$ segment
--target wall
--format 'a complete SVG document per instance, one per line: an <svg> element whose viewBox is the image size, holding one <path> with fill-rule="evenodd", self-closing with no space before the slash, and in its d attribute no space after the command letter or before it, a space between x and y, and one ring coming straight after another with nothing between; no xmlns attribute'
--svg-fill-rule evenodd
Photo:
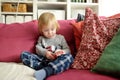
<svg viewBox="0 0 120 80"><path fill-rule="evenodd" d="M102 16L110 16L115 14L120 13L120 0L99 0L100 4L99 11L99 15Z"/></svg>

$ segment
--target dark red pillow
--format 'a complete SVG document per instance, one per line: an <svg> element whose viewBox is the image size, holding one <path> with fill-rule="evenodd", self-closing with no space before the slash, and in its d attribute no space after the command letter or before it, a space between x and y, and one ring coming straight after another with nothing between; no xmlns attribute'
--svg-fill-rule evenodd
<svg viewBox="0 0 120 80"><path fill-rule="evenodd" d="M90 8L87 8L86 11L84 25L82 36L82 38L79 48L79 52L78 50L76 57L75 55L75 59L72 65L73 68L80 69L89 69L93 68L93 67L97 62L101 55L103 51L106 46L111 40L118 30L120 26L120 18L109 19L105 19L101 20L100 19Z"/></svg>

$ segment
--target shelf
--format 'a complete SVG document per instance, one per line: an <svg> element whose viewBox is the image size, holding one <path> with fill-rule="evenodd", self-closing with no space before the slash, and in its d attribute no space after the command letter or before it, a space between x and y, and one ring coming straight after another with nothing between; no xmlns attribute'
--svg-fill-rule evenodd
<svg viewBox="0 0 120 80"><path fill-rule="evenodd" d="M1 3L18 3L18 1L9 1L1 0ZM32 5L33 1L19 1L19 3L28 3L26 4L31 3Z"/></svg>
<svg viewBox="0 0 120 80"><path fill-rule="evenodd" d="M67 6L67 2L51 2L39 1L38 3L37 1L38 8L45 9L63 9Z"/></svg>
<svg viewBox="0 0 120 80"><path fill-rule="evenodd" d="M19 12L1 12L2 15L17 15L15 14L22 15L33 15L33 13L31 12L23 12L25 13Z"/></svg>
<svg viewBox="0 0 120 80"><path fill-rule="evenodd" d="M38 1L37 4L44 4L57 5L67 5L67 2L50 2L42 1Z"/></svg>
<svg viewBox="0 0 120 80"><path fill-rule="evenodd" d="M100 5L97 3L79 3L71 2L70 6L71 4L71 8L74 8L72 9L76 8L80 8L91 7L96 7Z"/></svg>
<svg viewBox="0 0 120 80"><path fill-rule="evenodd" d="M63 19L69 19L74 18L74 20L79 12L80 12L84 14L84 11L86 7L89 7L93 9L94 11L94 12L98 13L99 12L99 0L97 0L98 3L93 3L86 1L88 2L71 2L71 0L57 0L57 2L55 1L51 2L53 1L43 0L8 0L10 1L6 0L0 0L1 2L0 4L1 8L0 6L0 11L1 15L5 16L6 18L7 14L9 16L19 15L17 16L31 16L33 20L37 19L38 17L38 11L40 11L41 9L42 12L47 11L53 11L51 10L56 11L60 11L58 10L64 11L65 14L63 15L65 15ZM11 12L13 11L9 12L4 12L2 11L3 9L2 10L3 6L1 5L5 3L11 3L16 4L21 3L19 4L25 3L23 4L27 5L27 11L21 12L20 11L16 13L17 12ZM56 12L55 15L57 14L57 16L60 15L58 16L63 16L58 12Z"/></svg>

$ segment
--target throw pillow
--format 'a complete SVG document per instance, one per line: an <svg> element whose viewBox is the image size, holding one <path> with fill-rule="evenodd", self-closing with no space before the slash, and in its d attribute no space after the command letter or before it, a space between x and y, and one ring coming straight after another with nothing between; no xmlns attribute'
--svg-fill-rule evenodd
<svg viewBox="0 0 120 80"><path fill-rule="evenodd" d="M76 22L78 21L73 20L71 23L73 26L74 34L76 46L77 51L78 49L81 41L82 33L82 29L84 26L84 21L81 21L83 20ZM108 19L105 17L105 16L99 16L100 20ZM79 14L82 16L84 15ZM79 16L78 15L78 17L79 17Z"/></svg>
<svg viewBox="0 0 120 80"><path fill-rule="evenodd" d="M120 25L120 18L113 19L109 19L101 20L99 18L90 8L86 8L86 11L85 18L83 31L81 43L79 47L79 51L78 51L74 61L72 65L73 68L80 69L89 69L93 68L93 67L97 62L97 61L101 55L103 51L106 46L111 40L114 35L118 30L119 26L117 25Z"/></svg>
<svg viewBox="0 0 120 80"><path fill-rule="evenodd" d="M22 64L15 63L9 62L10 63L4 62L0 62L0 67L1 65L0 70L0 80L36 80L34 76L33 77L35 70L29 67Z"/></svg>
<svg viewBox="0 0 120 80"><path fill-rule="evenodd" d="M83 15L79 13L78 14L76 22L83 21L84 19L84 15Z"/></svg>
<svg viewBox="0 0 120 80"><path fill-rule="evenodd" d="M71 24L73 25L74 35L75 38L76 48L78 50L81 40L82 34L82 29L84 26L84 21L80 21L78 22L72 21Z"/></svg>
<svg viewBox="0 0 120 80"><path fill-rule="evenodd" d="M38 32L37 27L35 21L29 21L31 22L20 23L4 24L0 24L0 62L20 62L20 58L19 58L22 51L26 50L31 52L35 52L35 47L34 49L38 36Z"/></svg>
<svg viewBox="0 0 120 80"><path fill-rule="evenodd" d="M92 70L93 72L97 72L103 74L110 75L118 77L120 76L120 29L117 34L114 36L112 40L107 46L103 52L101 57L100 58L97 63Z"/></svg>

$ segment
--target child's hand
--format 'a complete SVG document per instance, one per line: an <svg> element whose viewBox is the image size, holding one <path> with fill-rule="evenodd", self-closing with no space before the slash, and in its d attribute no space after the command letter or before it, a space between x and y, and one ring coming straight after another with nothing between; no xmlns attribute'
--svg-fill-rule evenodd
<svg viewBox="0 0 120 80"><path fill-rule="evenodd" d="M51 51L47 51L46 54L46 58L52 60L54 60L56 58Z"/></svg>
<svg viewBox="0 0 120 80"><path fill-rule="evenodd" d="M56 50L55 55L58 56L62 56L60 55L64 54L66 53L62 50Z"/></svg>

